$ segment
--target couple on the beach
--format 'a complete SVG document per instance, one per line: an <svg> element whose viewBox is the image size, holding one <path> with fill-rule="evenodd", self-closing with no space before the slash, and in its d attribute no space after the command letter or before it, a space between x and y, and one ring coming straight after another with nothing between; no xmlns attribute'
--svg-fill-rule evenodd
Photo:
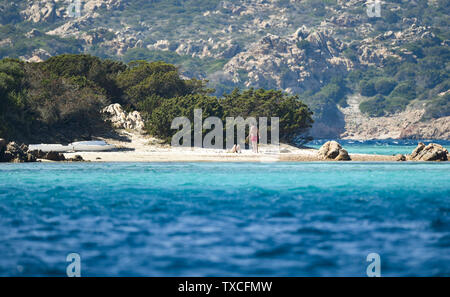
<svg viewBox="0 0 450 297"><path fill-rule="evenodd" d="M258 142L259 132L258 128L254 125L253 124L250 128L249 139L249 143L250 143L252 148L252 152L257 153L259 152L258 147ZM231 152L234 153L241 153L241 149L239 144L235 144L232 149Z"/></svg>

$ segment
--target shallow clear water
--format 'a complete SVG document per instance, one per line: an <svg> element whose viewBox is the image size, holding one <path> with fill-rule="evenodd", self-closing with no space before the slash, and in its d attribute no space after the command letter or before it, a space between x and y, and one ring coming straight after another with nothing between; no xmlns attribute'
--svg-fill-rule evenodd
<svg viewBox="0 0 450 297"><path fill-rule="evenodd" d="M417 146L418 142L423 142L426 144L432 143L431 142L440 144L449 149L450 149L450 140L396 140L392 139L384 140L369 140L365 141L351 140L343 140L339 139L338 142L350 153L372 154L385 155L406 154L410 154ZM319 140L315 140L308 143L307 146L319 149L328 139L321 139Z"/></svg>
<svg viewBox="0 0 450 297"><path fill-rule="evenodd" d="M47 275L65 276L67 254L74 252L81 254L82 276L330 276L337 275L366 276L368 253L377 252L381 258L381 273L385 276L450 276L450 163L336 163L238 163L60 164L0 164L0 276Z"/></svg>

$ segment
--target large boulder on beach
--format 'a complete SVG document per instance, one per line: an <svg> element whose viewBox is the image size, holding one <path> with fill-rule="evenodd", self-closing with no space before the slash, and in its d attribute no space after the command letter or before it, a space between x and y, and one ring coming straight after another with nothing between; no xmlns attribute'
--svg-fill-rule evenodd
<svg viewBox="0 0 450 297"><path fill-rule="evenodd" d="M30 151L30 154L34 156L35 158L40 159L44 159L52 161L66 161L64 154L52 151L48 152L45 152L41 150L33 150L35 151ZM72 161L70 158L68 161Z"/></svg>
<svg viewBox="0 0 450 297"><path fill-rule="evenodd" d="M419 161L448 161L448 155L449 153L447 149L440 145L435 143L431 143L427 145L423 144L425 143L420 142L416 148L413 151L409 157L410 160Z"/></svg>
<svg viewBox="0 0 450 297"><path fill-rule="evenodd" d="M40 159L44 159L44 158L46 154L46 153L41 150L35 150L28 152L33 155L35 158Z"/></svg>
<svg viewBox="0 0 450 297"><path fill-rule="evenodd" d="M85 161L81 155L76 155L72 158L67 159L67 161L72 162L81 162Z"/></svg>
<svg viewBox="0 0 450 297"><path fill-rule="evenodd" d="M407 160L405 155L401 154L396 154L394 157L396 161L405 161Z"/></svg>
<svg viewBox="0 0 450 297"><path fill-rule="evenodd" d="M101 112L106 116L105 120L110 121L113 127L117 129L125 129L134 130L143 133L145 125L140 113L138 111L128 112L124 111L121 105L116 103L117 104L112 104L104 108Z"/></svg>
<svg viewBox="0 0 450 297"><path fill-rule="evenodd" d="M9 144L3 145L3 147L0 151L1 152L0 157L0 162L13 162L17 163L28 162L34 162L37 160L36 159L32 154L28 153L28 146L23 144L22 145L18 145L18 144L14 142L10 142Z"/></svg>
<svg viewBox="0 0 450 297"><path fill-rule="evenodd" d="M338 142L334 141L328 141L319 149L318 154L319 158L323 160L347 161L351 160L351 159L347 151L344 149L342 147Z"/></svg>
<svg viewBox="0 0 450 297"><path fill-rule="evenodd" d="M47 153L46 154L43 158L44 159L50 160L53 161L64 161L66 160L64 154L56 152L51 151Z"/></svg>
<svg viewBox="0 0 450 297"><path fill-rule="evenodd" d="M15 142L11 142L7 144L6 149L4 155L6 162L24 162L28 159L26 151L22 150L24 149L16 143Z"/></svg>
<svg viewBox="0 0 450 297"><path fill-rule="evenodd" d="M340 151L339 149L339 153L338 156L334 159L337 161L350 161L351 159L348 153L345 149L341 149Z"/></svg>

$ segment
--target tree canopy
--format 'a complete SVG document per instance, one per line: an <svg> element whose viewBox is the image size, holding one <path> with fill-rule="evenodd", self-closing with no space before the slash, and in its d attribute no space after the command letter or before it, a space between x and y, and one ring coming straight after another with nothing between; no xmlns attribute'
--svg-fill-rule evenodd
<svg viewBox="0 0 450 297"><path fill-rule="evenodd" d="M280 117L280 138L285 141L294 142L296 136L305 134L312 125L312 113L305 104L296 97L274 90L252 89L241 91L237 89L221 97L210 96L215 91L207 88L205 81L182 78L176 66L163 62L132 61L128 64L87 55L67 54L53 57L42 63L28 63L12 59L0 59L0 137L30 141L47 141L51 140L68 142L78 139L90 138L104 123L101 118L100 109L112 103L120 103L128 109L136 109L143 114L148 132L167 141L177 132L171 128L171 122L175 117L185 116L192 119L194 109L199 108L203 109L203 117L215 116L225 121L225 117Z"/></svg>

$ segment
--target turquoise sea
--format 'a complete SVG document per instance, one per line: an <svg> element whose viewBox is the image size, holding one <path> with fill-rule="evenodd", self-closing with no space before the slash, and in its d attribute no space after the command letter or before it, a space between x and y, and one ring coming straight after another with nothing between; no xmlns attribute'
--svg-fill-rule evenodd
<svg viewBox="0 0 450 297"><path fill-rule="evenodd" d="M374 252L380 255L382 276L450 276L450 163L306 163L122 163L0 164L0 276L66 276L66 256L71 252L81 255L81 276L366 276L367 255Z"/></svg>

